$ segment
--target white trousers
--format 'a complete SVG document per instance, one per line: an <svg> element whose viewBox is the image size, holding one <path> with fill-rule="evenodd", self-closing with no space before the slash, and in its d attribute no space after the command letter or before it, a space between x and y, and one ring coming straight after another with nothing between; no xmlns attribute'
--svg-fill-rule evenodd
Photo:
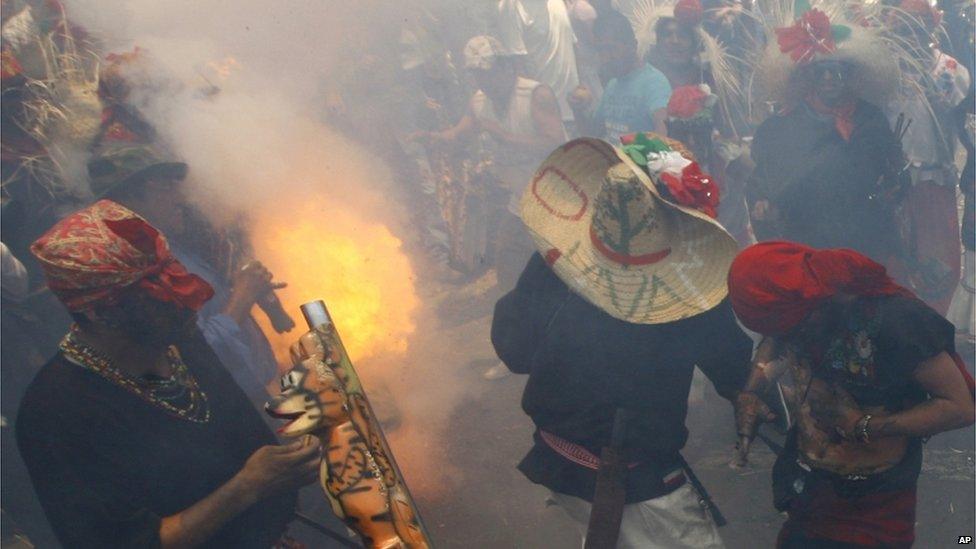
<svg viewBox="0 0 976 549"><path fill-rule="evenodd" d="M714 522L698 501L698 496L689 483L685 484L670 494L638 503L627 504L624 508L617 549L725 549ZM567 512L569 516L581 526L581 533L584 537L589 520L591 504L579 498L553 492L550 497Z"/></svg>

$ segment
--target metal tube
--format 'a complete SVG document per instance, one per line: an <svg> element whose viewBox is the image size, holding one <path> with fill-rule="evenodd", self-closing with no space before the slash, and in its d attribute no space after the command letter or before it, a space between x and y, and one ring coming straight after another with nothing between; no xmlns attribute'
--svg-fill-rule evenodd
<svg viewBox="0 0 976 549"><path fill-rule="evenodd" d="M300 309L310 329L314 329L323 325L331 325L332 321L325 304L323 300L317 300L301 305Z"/></svg>

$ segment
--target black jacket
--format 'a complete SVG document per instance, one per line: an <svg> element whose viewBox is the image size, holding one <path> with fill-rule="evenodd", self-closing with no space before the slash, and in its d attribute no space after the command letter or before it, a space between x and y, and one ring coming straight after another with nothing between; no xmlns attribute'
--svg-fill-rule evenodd
<svg viewBox="0 0 976 549"><path fill-rule="evenodd" d="M530 261L514 290L497 302L492 329L492 341L499 357L513 372L530 374L521 404L537 427L584 447L597 456L609 442L614 412L619 406L630 412L623 452L626 461L642 463L628 474L628 501L641 501L665 494L660 476L675 464L678 453L689 436L684 424L693 369L697 365L711 379L720 395L731 399L747 378L752 343L737 326L728 301L703 314L670 323L654 325L635 324L615 319L568 289L537 253ZM565 460L540 441L536 435L536 444L519 466L529 479L560 493L591 499L596 472Z"/></svg>
<svg viewBox="0 0 976 549"><path fill-rule="evenodd" d="M755 220L754 225L760 240L784 239L802 243L818 248L852 248L883 264L903 254L894 214L894 204L883 198L883 191L904 182L898 174L904 165L901 145L891 130L887 118L873 105L862 101L857 104L853 116L854 128L849 141L844 140L836 128L833 118L820 115L803 103L789 112L768 118L756 131L751 153L756 166L748 187L750 204L765 199L778 211L779 219L775 222Z"/></svg>
<svg viewBox="0 0 976 549"><path fill-rule="evenodd" d="M205 394L212 414L209 421L201 424L179 419L59 354L40 370L23 399L16 427L20 449L41 502L53 528L65 548L151 548L160 546L159 529L163 517L173 515L200 501L234 476L253 452L264 445L276 444L275 437L199 333L194 333L178 344L183 360ZM280 538L295 509L296 493L288 493L263 500L229 522L201 547L268 548Z"/></svg>

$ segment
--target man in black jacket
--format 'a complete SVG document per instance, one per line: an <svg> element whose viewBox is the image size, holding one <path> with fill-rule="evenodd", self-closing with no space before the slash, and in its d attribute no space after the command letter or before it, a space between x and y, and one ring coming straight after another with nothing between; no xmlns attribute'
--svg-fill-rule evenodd
<svg viewBox="0 0 976 549"><path fill-rule="evenodd" d="M757 70L765 84L766 101L777 104L778 112L763 122L756 131L750 152L756 166L747 189L756 237L761 240L789 240L820 248L851 248L885 265L898 279L907 277L906 256L894 211L907 182L901 142L877 104L896 90L900 78L896 50L878 35L878 30L845 23L816 9L808 9L789 27L776 28L777 45L770 44ZM892 124L902 134L908 121Z"/></svg>
<svg viewBox="0 0 976 549"><path fill-rule="evenodd" d="M700 367L723 397L733 400L746 378L752 344L736 324L725 294L725 277L736 248L734 240L710 217L663 200L646 174L606 142L584 138L563 145L541 166L522 201L522 214L541 252L530 260L515 289L497 302L491 336L498 356L514 372L530 375L521 404L536 425L535 444L518 467L530 480L548 488L572 517L586 524L595 488L600 449L609 445L615 410L623 409L628 417L622 452L626 468L626 498L619 547L723 547L715 525L704 512L683 471L679 452L689 436L684 423L694 366Z"/></svg>

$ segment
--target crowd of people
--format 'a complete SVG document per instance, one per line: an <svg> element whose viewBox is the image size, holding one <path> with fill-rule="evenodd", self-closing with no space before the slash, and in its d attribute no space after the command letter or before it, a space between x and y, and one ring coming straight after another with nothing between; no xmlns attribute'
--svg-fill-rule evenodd
<svg viewBox="0 0 976 549"><path fill-rule="evenodd" d="M404 22L394 68L376 71L372 56L348 77L363 86L390 73L397 86L373 85L359 94L340 77L323 98L323 122L372 147L391 167L409 206L428 272L458 286L494 272L496 305L490 334L500 362L483 374L488 379L528 373L522 407L535 425L534 444L518 467L530 481L544 486L584 531L594 510L601 450L616 439L626 474L618 547L723 547L714 519L702 511L700 490L680 452L687 440L688 397L696 366L734 406L741 464L762 423L788 415L786 442L772 473L776 508L789 514L778 539L781 547L911 547L923 439L973 423L973 383L962 355L973 353L975 222L972 1L884 0L878 3L759 0L496 0L470 35L460 36L435 14ZM242 547L297 546L286 534L299 489L317 476L321 449L315 444L280 445L261 411L280 370L266 336L252 316L257 306L282 333L295 327L273 294L284 285L252 255L246 220L215 226L182 191L190 170L132 102L129 74L146 53L109 54L53 0L4 0L2 46L2 411L3 516L40 546L97 547L187 546ZM399 103L357 109L376 89L404 91ZM378 137L371 117L404 121L398 130Z"/></svg>
<svg viewBox="0 0 976 549"><path fill-rule="evenodd" d="M949 54L940 11L926 2L906 0L869 5L791 3L783 14L767 3L682 1L651 23L644 9L629 17L602 5L588 32L599 55L603 94L596 99L582 86L570 98L579 137L545 158L520 199L521 219L538 250L511 291L496 304L491 341L510 371L529 375L521 406L535 424L534 445L518 466L526 478L546 488L587 536L608 547L724 547L707 496L680 452L689 436L685 424L693 370L698 367L735 409L739 447L733 464L743 464L761 424L786 416L786 438L773 468L774 506L788 517L776 541L781 548L910 547L913 543L923 439L974 423L973 379L956 348L956 330L967 335L973 311L959 267L964 243L960 240L958 188L972 209L972 175L959 173L958 132L972 112L972 82L967 66ZM971 56L971 37L956 37L959 55ZM624 496L615 501L606 485L615 483ZM944 317L955 301L956 326ZM650 27L653 40L636 34Z"/></svg>

